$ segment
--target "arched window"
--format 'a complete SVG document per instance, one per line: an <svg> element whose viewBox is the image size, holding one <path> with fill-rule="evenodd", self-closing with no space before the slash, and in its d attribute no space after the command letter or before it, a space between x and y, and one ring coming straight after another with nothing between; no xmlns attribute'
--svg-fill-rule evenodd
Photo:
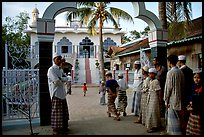
<svg viewBox="0 0 204 137"><path fill-rule="evenodd" d="M91 41L88 37L84 37L86 38L82 40L83 41L79 43L79 57L90 58L90 57L94 57L94 43L92 42Z"/></svg>
<svg viewBox="0 0 204 137"><path fill-rule="evenodd" d="M72 42L68 41L70 40L65 37L64 37L60 40L61 41L57 43L57 52L64 54L68 54L66 55L72 56Z"/></svg>
<svg viewBox="0 0 204 137"><path fill-rule="evenodd" d="M106 40L105 39L103 43L104 51L106 51L107 52L110 46L117 46L116 42L114 42L109 36Z"/></svg>

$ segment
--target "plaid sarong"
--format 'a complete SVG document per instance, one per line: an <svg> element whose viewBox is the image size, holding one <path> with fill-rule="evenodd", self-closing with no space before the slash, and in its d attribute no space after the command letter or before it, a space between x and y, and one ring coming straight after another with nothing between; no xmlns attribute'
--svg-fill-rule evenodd
<svg viewBox="0 0 204 137"><path fill-rule="evenodd" d="M181 120L180 116L179 111L173 110L175 109L168 108L167 113L167 118L166 116L167 120L166 118L167 122L166 129L167 129L167 133L170 135L182 135L180 121Z"/></svg>
<svg viewBox="0 0 204 137"><path fill-rule="evenodd" d="M201 119L200 115L193 115L191 112L189 119L186 130L186 135L202 135L202 130Z"/></svg>
<svg viewBox="0 0 204 137"><path fill-rule="evenodd" d="M51 126L53 129L57 129L66 128L68 127L68 122L69 118L68 107L66 99L63 99L63 100L56 97L53 97L52 102L51 118Z"/></svg>

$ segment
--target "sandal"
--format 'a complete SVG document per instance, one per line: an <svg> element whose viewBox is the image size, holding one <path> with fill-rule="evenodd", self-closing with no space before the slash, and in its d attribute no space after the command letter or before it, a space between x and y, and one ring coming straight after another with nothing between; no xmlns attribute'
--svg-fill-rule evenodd
<svg viewBox="0 0 204 137"><path fill-rule="evenodd" d="M114 120L120 121L120 117L114 117Z"/></svg>
<svg viewBox="0 0 204 137"><path fill-rule="evenodd" d="M110 116L111 118L111 113L107 112L109 118Z"/></svg>
<svg viewBox="0 0 204 137"><path fill-rule="evenodd" d="M141 124L141 121L137 120L138 121L134 121L134 123L138 123Z"/></svg>

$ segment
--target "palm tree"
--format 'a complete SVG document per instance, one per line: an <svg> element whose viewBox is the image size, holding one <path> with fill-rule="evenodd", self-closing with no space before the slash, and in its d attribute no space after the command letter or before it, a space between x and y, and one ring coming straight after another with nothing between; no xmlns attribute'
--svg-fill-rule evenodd
<svg viewBox="0 0 204 137"><path fill-rule="evenodd" d="M88 29L88 33L92 35L96 35L97 33L96 26L98 22L99 24L99 39L100 43L99 54L100 65L101 77L103 81L105 80L104 67L103 47L103 40L102 29L105 21L108 23L110 21L112 22L114 27L117 28L118 28L117 19L122 19L133 22L133 18L126 12L120 9L112 7L108 7L108 4L110 4L110 2L79 2L79 6L80 6L77 11L73 12L67 14L67 20L70 21L71 21L72 17L79 17L80 19L80 23L83 24L89 24L87 25Z"/></svg>
<svg viewBox="0 0 204 137"><path fill-rule="evenodd" d="M178 37L179 36L181 37L186 36L187 33L190 28L190 26L192 14L191 2L178 2L172 1L174 2L159 2L159 16L162 23L163 29L165 29L165 22L167 22L167 26L169 38L172 39L170 38L174 39L174 37ZM166 12L166 16L165 18L164 12ZM183 22L183 23L180 22L184 21ZM165 8L166 6L166 10Z"/></svg>
<svg viewBox="0 0 204 137"><path fill-rule="evenodd" d="M159 19L160 19L162 24L162 28L166 30L167 28L167 23L166 10L166 2L158 2L159 12Z"/></svg>

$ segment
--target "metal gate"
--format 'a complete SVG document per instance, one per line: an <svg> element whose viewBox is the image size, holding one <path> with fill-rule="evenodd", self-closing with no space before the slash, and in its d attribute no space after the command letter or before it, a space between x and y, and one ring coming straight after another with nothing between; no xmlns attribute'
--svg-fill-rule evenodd
<svg viewBox="0 0 204 137"><path fill-rule="evenodd" d="M27 118L39 118L39 70L37 69L23 69L7 70L6 72L5 68L2 72L2 120L22 119Z"/></svg>

